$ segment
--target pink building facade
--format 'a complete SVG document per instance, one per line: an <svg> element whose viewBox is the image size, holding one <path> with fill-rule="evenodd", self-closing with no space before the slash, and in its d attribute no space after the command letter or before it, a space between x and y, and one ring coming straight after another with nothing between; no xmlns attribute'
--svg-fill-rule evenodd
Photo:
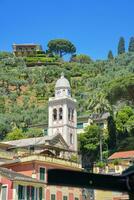
<svg viewBox="0 0 134 200"><path fill-rule="evenodd" d="M47 173L48 169L67 169L81 171L81 168L79 168L78 164L69 162L70 166L70 167L59 163L49 162L44 161L44 157L42 156L28 156L30 157L25 157L21 159L20 158L20 162L15 162L11 164L4 164L3 166L9 169L13 170L13 171L31 178L37 180L38 183L43 182L43 189L42 200L44 199L47 200L82 200L82 189L78 188L67 187L59 186L47 186ZM9 199L13 198L12 197L13 191L14 190L12 181L8 180L8 196L10 197ZM28 184L25 184L26 188L24 189L27 190L27 188ZM33 200L37 200L35 196ZM20 185L23 185L21 182L20 183ZM57 161L55 158L55 162ZM35 186L37 188L36 183ZM3 184L6 184L6 180L5 183ZM24 191L25 193L27 192L25 191Z"/></svg>

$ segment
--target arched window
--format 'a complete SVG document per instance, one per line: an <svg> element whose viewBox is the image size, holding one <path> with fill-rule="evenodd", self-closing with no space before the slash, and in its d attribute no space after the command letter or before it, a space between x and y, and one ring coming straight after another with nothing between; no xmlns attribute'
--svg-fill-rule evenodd
<svg viewBox="0 0 134 200"><path fill-rule="evenodd" d="M74 109L72 109L71 118L72 121L74 121Z"/></svg>
<svg viewBox="0 0 134 200"><path fill-rule="evenodd" d="M73 144L73 134L71 132L70 137L70 144Z"/></svg>
<svg viewBox="0 0 134 200"><path fill-rule="evenodd" d="M63 116L63 109L61 108L59 108L59 120L62 120Z"/></svg>
<svg viewBox="0 0 134 200"><path fill-rule="evenodd" d="M57 120L57 109L55 109L57 108L53 109L53 120Z"/></svg>
<svg viewBox="0 0 134 200"><path fill-rule="evenodd" d="M71 116L71 110L72 109L68 108L68 120L70 120Z"/></svg>

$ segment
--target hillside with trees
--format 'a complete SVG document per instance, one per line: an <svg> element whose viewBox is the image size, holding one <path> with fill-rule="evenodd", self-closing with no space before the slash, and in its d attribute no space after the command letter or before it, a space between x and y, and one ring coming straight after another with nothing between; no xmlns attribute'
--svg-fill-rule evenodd
<svg viewBox="0 0 134 200"><path fill-rule="evenodd" d="M118 46L118 56L114 57L112 51L109 51L107 60L99 60L93 61L90 56L81 54L79 55L75 54L76 50L75 46L68 41L67 43L68 47L63 50L64 42L66 41L60 41L61 49L54 49L55 42L51 40L48 44L48 50L44 53L40 52L34 57L15 57L12 53L4 52L0 52L0 140L7 139L17 139L27 137L41 136L43 134L39 128L28 128L32 125L47 123L48 113L48 98L54 96L54 89L55 83L62 71L70 82L72 90L72 96L77 99L78 109L78 116L89 115L93 113L97 113L101 116L104 112L110 112L109 125L104 138L105 142L108 146L109 151L127 149L134 149L134 69L134 39L131 37L128 52L125 52L125 43L123 38L121 37ZM98 148L98 143L96 143L98 135L94 139L94 144L90 146L87 140L89 136L93 137L96 132L98 133L99 128L94 125L94 127L87 128L86 133L87 138L85 139L82 134L81 139L82 143L81 150L85 152L91 150L94 154ZM63 60L63 55L67 53L72 54L69 62ZM112 143L113 135L116 141ZM34 66L28 64L34 62Z"/></svg>

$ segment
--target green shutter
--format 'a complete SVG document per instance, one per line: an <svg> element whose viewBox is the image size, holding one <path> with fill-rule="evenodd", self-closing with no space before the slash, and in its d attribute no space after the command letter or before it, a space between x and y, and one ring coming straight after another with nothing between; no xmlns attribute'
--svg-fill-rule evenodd
<svg viewBox="0 0 134 200"><path fill-rule="evenodd" d="M31 187L31 200L34 200L34 194L35 188L33 187Z"/></svg>
<svg viewBox="0 0 134 200"><path fill-rule="evenodd" d="M20 200L22 197L22 186L20 184L18 187L18 199Z"/></svg>
<svg viewBox="0 0 134 200"><path fill-rule="evenodd" d="M27 186L27 200L30 200L30 186Z"/></svg>
<svg viewBox="0 0 134 200"><path fill-rule="evenodd" d="M63 196L63 200L68 200L67 196Z"/></svg>
<svg viewBox="0 0 134 200"><path fill-rule="evenodd" d="M45 180L45 168L40 168L40 180Z"/></svg>
<svg viewBox="0 0 134 200"><path fill-rule="evenodd" d="M43 192L41 186L39 189L39 200L42 200Z"/></svg>
<svg viewBox="0 0 134 200"><path fill-rule="evenodd" d="M55 194L51 194L51 200L56 200L56 198Z"/></svg>
<svg viewBox="0 0 134 200"><path fill-rule="evenodd" d="M18 185L18 200L24 199L25 193L25 187L21 185Z"/></svg>

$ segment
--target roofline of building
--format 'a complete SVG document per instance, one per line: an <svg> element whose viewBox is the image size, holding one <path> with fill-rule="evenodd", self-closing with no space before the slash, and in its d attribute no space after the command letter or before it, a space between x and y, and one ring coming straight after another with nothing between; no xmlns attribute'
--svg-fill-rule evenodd
<svg viewBox="0 0 134 200"><path fill-rule="evenodd" d="M19 44L15 44L14 42L13 46L42 46L40 44L30 43Z"/></svg>
<svg viewBox="0 0 134 200"><path fill-rule="evenodd" d="M39 180L36 179L29 176L24 175L20 173L14 171L6 168L0 167L0 175L7 178L8 179L15 182L21 181L22 182L26 182L26 183L28 182L36 184L42 184L40 185L44 184L42 185L46 184L46 182Z"/></svg>
<svg viewBox="0 0 134 200"><path fill-rule="evenodd" d="M0 149L1 147L4 148L12 147L13 145L6 143L0 142Z"/></svg>
<svg viewBox="0 0 134 200"><path fill-rule="evenodd" d="M0 164L0 167L11 166L12 166L18 163L27 163L35 161L36 162L44 162L55 166L56 165L60 167L60 168L64 167L62 168L68 168L73 169L77 171L81 171L82 169L81 164L71 161L70 161L66 159L54 157L46 156L44 156L36 154L30 154L32 155L22 156L18 159L13 160L15 161Z"/></svg>
<svg viewBox="0 0 134 200"><path fill-rule="evenodd" d="M26 183L29 182L34 184L37 185L37 184L45 186L43 185L45 184L46 186L47 183L39 180L37 179L33 180L26 179L28 180L24 180L20 178L21 179L18 178L14 178L16 179L9 179L12 180L14 182L21 182L22 184L22 182ZM28 177L31 178L32 179L32 177Z"/></svg>
<svg viewBox="0 0 134 200"><path fill-rule="evenodd" d="M127 159L134 158L134 154L133 153L133 157L132 155L124 156L120 155L122 156L118 156L118 153L119 154L123 154L124 153L125 154L131 152L133 152L134 153L134 150L129 150L131 151L121 151L113 153L108 159L109 160L122 159ZM117 157L114 158L113 156L116 155Z"/></svg>

